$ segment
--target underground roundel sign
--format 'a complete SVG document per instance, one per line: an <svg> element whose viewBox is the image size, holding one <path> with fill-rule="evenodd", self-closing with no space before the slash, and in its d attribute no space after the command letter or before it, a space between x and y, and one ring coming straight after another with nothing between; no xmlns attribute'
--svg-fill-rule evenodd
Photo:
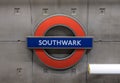
<svg viewBox="0 0 120 83"><path fill-rule="evenodd" d="M39 24L34 33L34 36L28 37L27 38L27 46L29 49L33 49L36 55L37 55L41 62L42 62L47 66L54 69L66 69L71 67L77 63L82 57L87 49L91 49L93 45L93 38L91 37L86 37L86 34L82 26L74 19L68 16L62 15L55 15L57 16L52 16L46 19Z"/></svg>

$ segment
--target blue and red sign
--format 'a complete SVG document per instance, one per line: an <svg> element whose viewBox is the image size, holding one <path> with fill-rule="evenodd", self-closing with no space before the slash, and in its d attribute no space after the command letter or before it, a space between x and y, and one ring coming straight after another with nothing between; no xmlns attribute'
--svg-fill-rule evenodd
<svg viewBox="0 0 120 83"><path fill-rule="evenodd" d="M27 44L28 48L33 49L34 49L35 54L37 55L41 62L42 62L46 65L52 68L57 69L65 69L71 67L77 63L83 56L86 50L87 49L91 49L93 46L93 38L89 37L86 37L86 34L82 26L74 19L68 16L62 15L55 15L57 16L52 16L46 19L41 23L39 25L34 33L34 37L28 37L27 40ZM68 27L74 32L75 36L71 37L58 37L60 36L52 37L54 36L50 37L46 37L45 35L46 31L50 29L52 25L53 26L55 26L56 25L63 25ZM52 58L46 53L44 49L54 49L52 48L58 49L62 49L66 48L69 49L75 49L75 50L71 55L69 58L62 59L60 60L53 58Z"/></svg>
<svg viewBox="0 0 120 83"><path fill-rule="evenodd" d="M53 48L62 49L66 48L69 49L74 49L72 48L77 49L91 49L93 46L93 38L90 38L86 37L88 38L74 37L28 37L27 40L27 47L31 49L39 49L37 48L42 49L55 49Z"/></svg>

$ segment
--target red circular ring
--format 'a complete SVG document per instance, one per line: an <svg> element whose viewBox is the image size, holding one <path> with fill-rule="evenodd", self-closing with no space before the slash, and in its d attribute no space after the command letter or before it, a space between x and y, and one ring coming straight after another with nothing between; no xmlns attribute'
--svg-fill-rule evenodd
<svg viewBox="0 0 120 83"><path fill-rule="evenodd" d="M41 23L39 25L36 30L34 34L34 36L44 36L45 32L49 29L50 29L50 26L59 25L65 25L69 27L75 34L75 36L84 36L86 35L85 32L80 24L75 20L67 16L59 15L55 16L51 16L53 17L48 18ZM82 57L84 55L85 49L76 49L74 53L73 53L71 57L61 60L57 60L49 57L45 52L43 49L35 49L35 52L39 59L46 65L52 68L57 69L65 69L70 67L76 64Z"/></svg>

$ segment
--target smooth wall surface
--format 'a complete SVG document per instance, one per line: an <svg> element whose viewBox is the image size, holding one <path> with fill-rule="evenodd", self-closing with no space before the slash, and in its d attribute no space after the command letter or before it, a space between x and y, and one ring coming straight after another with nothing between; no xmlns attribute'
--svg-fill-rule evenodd
<svg viewBox="0 0 120 83"><path fill-rule="evenodd" d="M0 0L0 83L120 83L120 75L90 75L87 71L87 67L89 63L94 64L101 64L103 63L108 64L117 63L115 64L120 64L120 14L120 0ZM78 20L84 28L88 36L93 36L94 38L94 46L92 50L88 51L87 52L82 59L83 60L80 60L78 64L71 68L63 71L59 71L51 69L45 66L44 65L44 64L40 62L37 57L32 50L27 49L26 44L26 37L28 36L32 36L33 33L39 23L47 17L48 17L55 14L63 14L68 15Z"/></svg>

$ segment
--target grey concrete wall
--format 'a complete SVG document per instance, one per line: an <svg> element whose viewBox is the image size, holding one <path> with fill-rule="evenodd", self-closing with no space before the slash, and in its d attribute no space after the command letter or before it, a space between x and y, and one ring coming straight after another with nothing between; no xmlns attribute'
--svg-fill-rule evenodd
<svg viewBox="0 0 120 83"><path fill-rule="evenodd" d="M110 64L114 63L116 64L120 64L120 58L119 54L120 48L120 16L119 12L120 14L119 8L120 10L120 0L89 0L89 8L88 31L88 35L93 36L94 36L95 40L93 50L89 52L88 57L88 63L96 63ZM90 83L120 83L120 75L89 75L88 73L87 78L87 82Z"/></svg>
<svg viewBox="0 0 120 83"><path fill-rule="evenodd" d="M27 49L25 39L26 41L26 36L27 36L31 35L32 31L31 22L30 5L29 0L0 0L0 83L32 83L32 55L31 51ZM18 9L19 9L19 11L15 10Z"/></svg>
<svg viewBox="0 0 120 83"><path fill-rule="evenodd" d="M120 64L120 53L119 55L120 49L120 10L120 0L0 0L0 83L120 83L120 75L89 75L87 71L88 62L89 63L116 63ZM26 44L26 38L27 36L31 36L35 29L38 24L44 19L49 16L53 15L56 14L63 14L71 16L77 19L84 27L84 28L89 36L93 36L94 38L94 46L92 50L87 52L79 63L77 64L73 67L67 70L61 71L52 70L39 61L37 57L32 50L27 49Z"/></svg>

